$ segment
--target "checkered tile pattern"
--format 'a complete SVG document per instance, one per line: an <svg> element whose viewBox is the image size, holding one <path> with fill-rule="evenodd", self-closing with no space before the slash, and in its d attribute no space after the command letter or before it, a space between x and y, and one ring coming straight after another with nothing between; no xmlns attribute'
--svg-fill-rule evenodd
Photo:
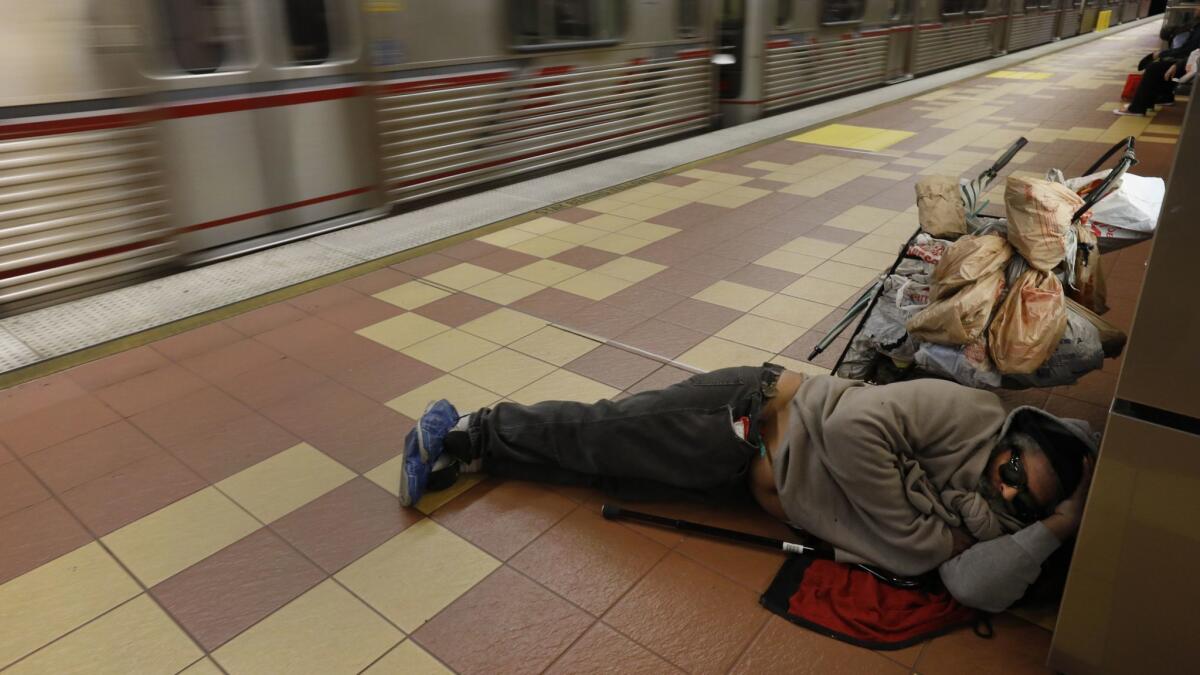
<svg viewBox="0 0 1200 675"><path fill-rule="evenodd" d="M1033 142L1015 161L1016 171L1038 174L1053 166L1075 175L1122 135L1140 135L1140 173L1165 176L1178 130L1178 112L1142 119L1109 115L1130 65L1155 46L1155 28L1148 27L963 83L545 215L360 277L0 392L0 667L9 672L233 673L552 672L778 672L833 662L848 672L958 672L1000 662L1006 673L1039 669L1049 632L1011 616L998 618L994 642L959 633L886 655L849 647L772 618L756 602L782 560L773 554L600 519L597 493L470 477L406 510L398 506L399 444L428 401L446 396L466 411L500 401L595 400L670 385L696 369L772 361L802 372L826 372L846 344L842 337L811 364L808 351L894 256L915 225L912 183L924 174L974 175L1020 133ZM1010 403L1042 404L1053 412L1102 422L1120 364L1111 362L1076 386L1007 396ZM1128 328L1148 247L1107 255L1113 322ZM660 512L778 536L784 528L757 513L664 503Z"/></svg>

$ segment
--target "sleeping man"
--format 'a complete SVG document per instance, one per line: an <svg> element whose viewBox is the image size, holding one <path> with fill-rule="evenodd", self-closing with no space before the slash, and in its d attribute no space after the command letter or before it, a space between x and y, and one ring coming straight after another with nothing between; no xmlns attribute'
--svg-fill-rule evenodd
<svg viewBox="0 0 1200 675"><path fill-rule="evenodd" d="M934 379L875 386L829 376L804 376L769 364L759 367L728 368L693 377L665 389L589 404L553 400L528 406L505 402L462 416L445 400L432 404L405 441L400 500L413 505L427 488L447 486L461 472L481 471L501 477L592 486L625 498L750 495L768 513L833 544L838 561L869 563L908 577L937 569L946 588L964 605L1000 612L1021 597L1036 578L1045 559L1078 530L1096 448L1084 422L1060 420L1037 408L1021 407L1008 414L995 394Z"/></svg>

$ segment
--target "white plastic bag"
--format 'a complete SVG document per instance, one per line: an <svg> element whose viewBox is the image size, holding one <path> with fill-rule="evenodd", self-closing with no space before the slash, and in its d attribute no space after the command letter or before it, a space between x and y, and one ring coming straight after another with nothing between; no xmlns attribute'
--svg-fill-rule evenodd
<svg viewBox="0 0 1200 675"><path fill-rule="evenodd" d="M928 372L948 377L963 385L975 388L995 388L1000 386L1002 379L992 364L982 341L977 341L964 346L954 347L925 343L921 343L915 354L915 361L919 367Z"/></svg>
<svg viewBox="0 0 1200 675"><path fill-rule="evenodd" d="M1156 228L1158 216L1165 193L1165 182L1159 177L1144 177L1126 173L1117 186L1091 208L1092 217L1091 222L1096 226L1118 228L1143 233L1152 233ZM1077 191L1091 183L1101 181L1107 176L1107 171L1067 181L1066 186Z"/></svg>

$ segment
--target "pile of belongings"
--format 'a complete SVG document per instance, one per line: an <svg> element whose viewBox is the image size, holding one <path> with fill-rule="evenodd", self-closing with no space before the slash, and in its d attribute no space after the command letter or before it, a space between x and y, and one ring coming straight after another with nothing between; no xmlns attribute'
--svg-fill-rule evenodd
<svg viewBox="0 0 1200 675"><path fill-rule="evenodd" d="M940 177L926 178L917 184L919 219L923 231L910 240L896 268L882 280L882 291L847 351L838 375L879 382L904 379L918 373L943 377L977 388L1027 388L1071 384L1122 351L1127 336L1098 316L1106 311L1106 290L1096 229L1090 211L1077 220L1073 218L1085 203L1078 193L1095 186L1096 175L1065 182L1057 171L1044 179L1012 176L1007 179L1004 196L1007 218L982 218L963 202L958 180ZM1153 207L1148 226L1152 232L1158 205L1139 206L1138 218Z"/></svg>

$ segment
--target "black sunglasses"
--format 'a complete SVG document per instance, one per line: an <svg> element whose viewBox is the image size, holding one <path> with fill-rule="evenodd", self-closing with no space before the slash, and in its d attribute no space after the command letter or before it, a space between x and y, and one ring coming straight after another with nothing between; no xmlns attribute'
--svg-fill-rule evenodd
<svg viewBox="0 0 1200 675"><path fill-rule="evenodd" d="M1045 516L1046 508L1038 503L1028 488L1028 482L1019 450L1013 447L1010 459L1000 467L999 472L1002 483L1019 490L1012 503L1019 518L1027 522L1039 520Z"/></svg>

